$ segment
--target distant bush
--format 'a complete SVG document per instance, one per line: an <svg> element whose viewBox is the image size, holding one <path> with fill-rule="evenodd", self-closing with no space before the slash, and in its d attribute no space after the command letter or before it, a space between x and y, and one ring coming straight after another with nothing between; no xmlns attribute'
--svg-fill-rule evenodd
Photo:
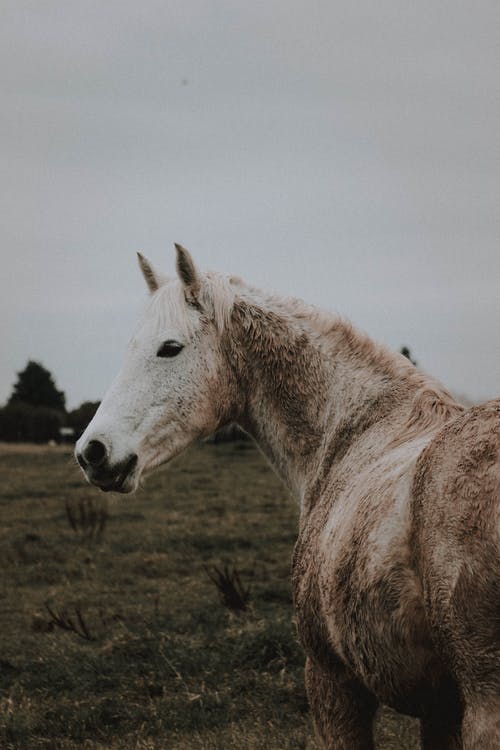
<svg viewBox="0 0 500 750"><path fill-rule="evenodd" d="M46 442L59 439L59 431L65 420L65 415L57 409L43 406L33 406L24 402L18 401L9 404L0 410L0 440L7 442Z"/></svg>

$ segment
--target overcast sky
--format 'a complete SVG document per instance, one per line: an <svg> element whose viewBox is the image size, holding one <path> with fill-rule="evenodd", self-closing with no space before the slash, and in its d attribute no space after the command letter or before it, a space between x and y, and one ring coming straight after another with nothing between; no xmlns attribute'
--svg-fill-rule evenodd
<svg viewBox="0 0 500 750"><path fill-rule="evenodd" d="M1 0L0 63L2 115L0 119L2 273L0 279L1 331L0 402L7 400L17 373L32 358L51 369L70 406L100 398L114 375L146 294L134 254L139 249L167 271L173 268L173 241L186 245L202 267L237 273L255 284L297 296L343 314L374 337L396 349L407 344L421 366L457 393L479 400L500 395L500 208L500 6L498 2L377 1L257 2L186 0L179 2L92 0Z"/></svg>

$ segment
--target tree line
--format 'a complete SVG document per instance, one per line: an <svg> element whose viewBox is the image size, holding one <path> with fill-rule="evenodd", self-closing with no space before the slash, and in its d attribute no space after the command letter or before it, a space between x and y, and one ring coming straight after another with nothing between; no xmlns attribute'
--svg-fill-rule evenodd
<svg viewBox="0 0 500 750"><path fill-rule="evenodd" d="M53 376L41 363L30 360L22 371L17 374L17 379L8 402L0 410L0 441L13 442L38 442L59 441L63 438L62 428L71 428L69 432L75 440L81 435L98 408L99 402L85 401L76 409L70 411L66 410L66 400L64 392L57 389Z"/></svg>

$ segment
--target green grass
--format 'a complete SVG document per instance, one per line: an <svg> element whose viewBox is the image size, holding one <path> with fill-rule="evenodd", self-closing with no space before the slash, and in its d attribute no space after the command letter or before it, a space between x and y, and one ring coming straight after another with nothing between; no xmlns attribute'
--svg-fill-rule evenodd
<svg viewBox="0 0 500 750"><path fill-rule="evenodd" d="M197 446L145 482L145 488L132 496L105 496L86 485L68 450L0 447L1 506L0 559L3 572L0 585L0 749L9 750L96 748L111 750L269 750L288 749L317 750L303 685L303 654L297 642L289 582L290 559L296 532L297 508L254 447L246 443ZM226 564L238 570L243 584L251 588L249 610L237 615L226 608L206 569ZM417 747L415 723L384 710L378 724L378 747L387 750L412 750ZM109 499L109 518L101 535L80 529L80 509L104 510ZM54 625L45 604L57 615L68 617L78 626L76 611L80 611L90 639ZM76 533L69 524L65 504L73 508L78 527Z"/></svg>

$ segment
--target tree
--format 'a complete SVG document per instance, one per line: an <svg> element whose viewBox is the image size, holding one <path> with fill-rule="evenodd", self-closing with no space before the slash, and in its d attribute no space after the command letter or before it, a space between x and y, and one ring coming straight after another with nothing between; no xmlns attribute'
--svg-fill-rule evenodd
<svg viewBox="0 0 500 750"><path fill-rule="evenodd" d="M92 419L99 406L100 402L95 402L85 401L78 408L69 412L67 416L67 425L73 428L75 435L75 439L78 439Z"/></svg>
<svg viewBox="0 0 500 750"><path fill-rule="evenodd" d="M43 367L40 363L33 361L29 361L25 369L17 374L18 379L14 386L14 389L8 403L10 405L21 403L28 404L35 407L43 406L63 412L65 411L65 393L57 390L54 380L50 372Z"/></svg>
<svg viewBox="0 0 500 750"><path fill-rule="evenodd" d="M0 440L10 442L14 441L31 442L46 442L50 440L58 440L60 436L60 430L64 421L64 416L61 411L44 406L32 406L21 401L17 401L6 406L0 410Z"/></svg>
<svg viewBox="0 0 500 750"><path fill-rule="evenodd" d="M405 346L403 346L400 351L400 353L408 359L413 365L417 365L417 362L412 358L411 353L409 348Z"/></svg>

